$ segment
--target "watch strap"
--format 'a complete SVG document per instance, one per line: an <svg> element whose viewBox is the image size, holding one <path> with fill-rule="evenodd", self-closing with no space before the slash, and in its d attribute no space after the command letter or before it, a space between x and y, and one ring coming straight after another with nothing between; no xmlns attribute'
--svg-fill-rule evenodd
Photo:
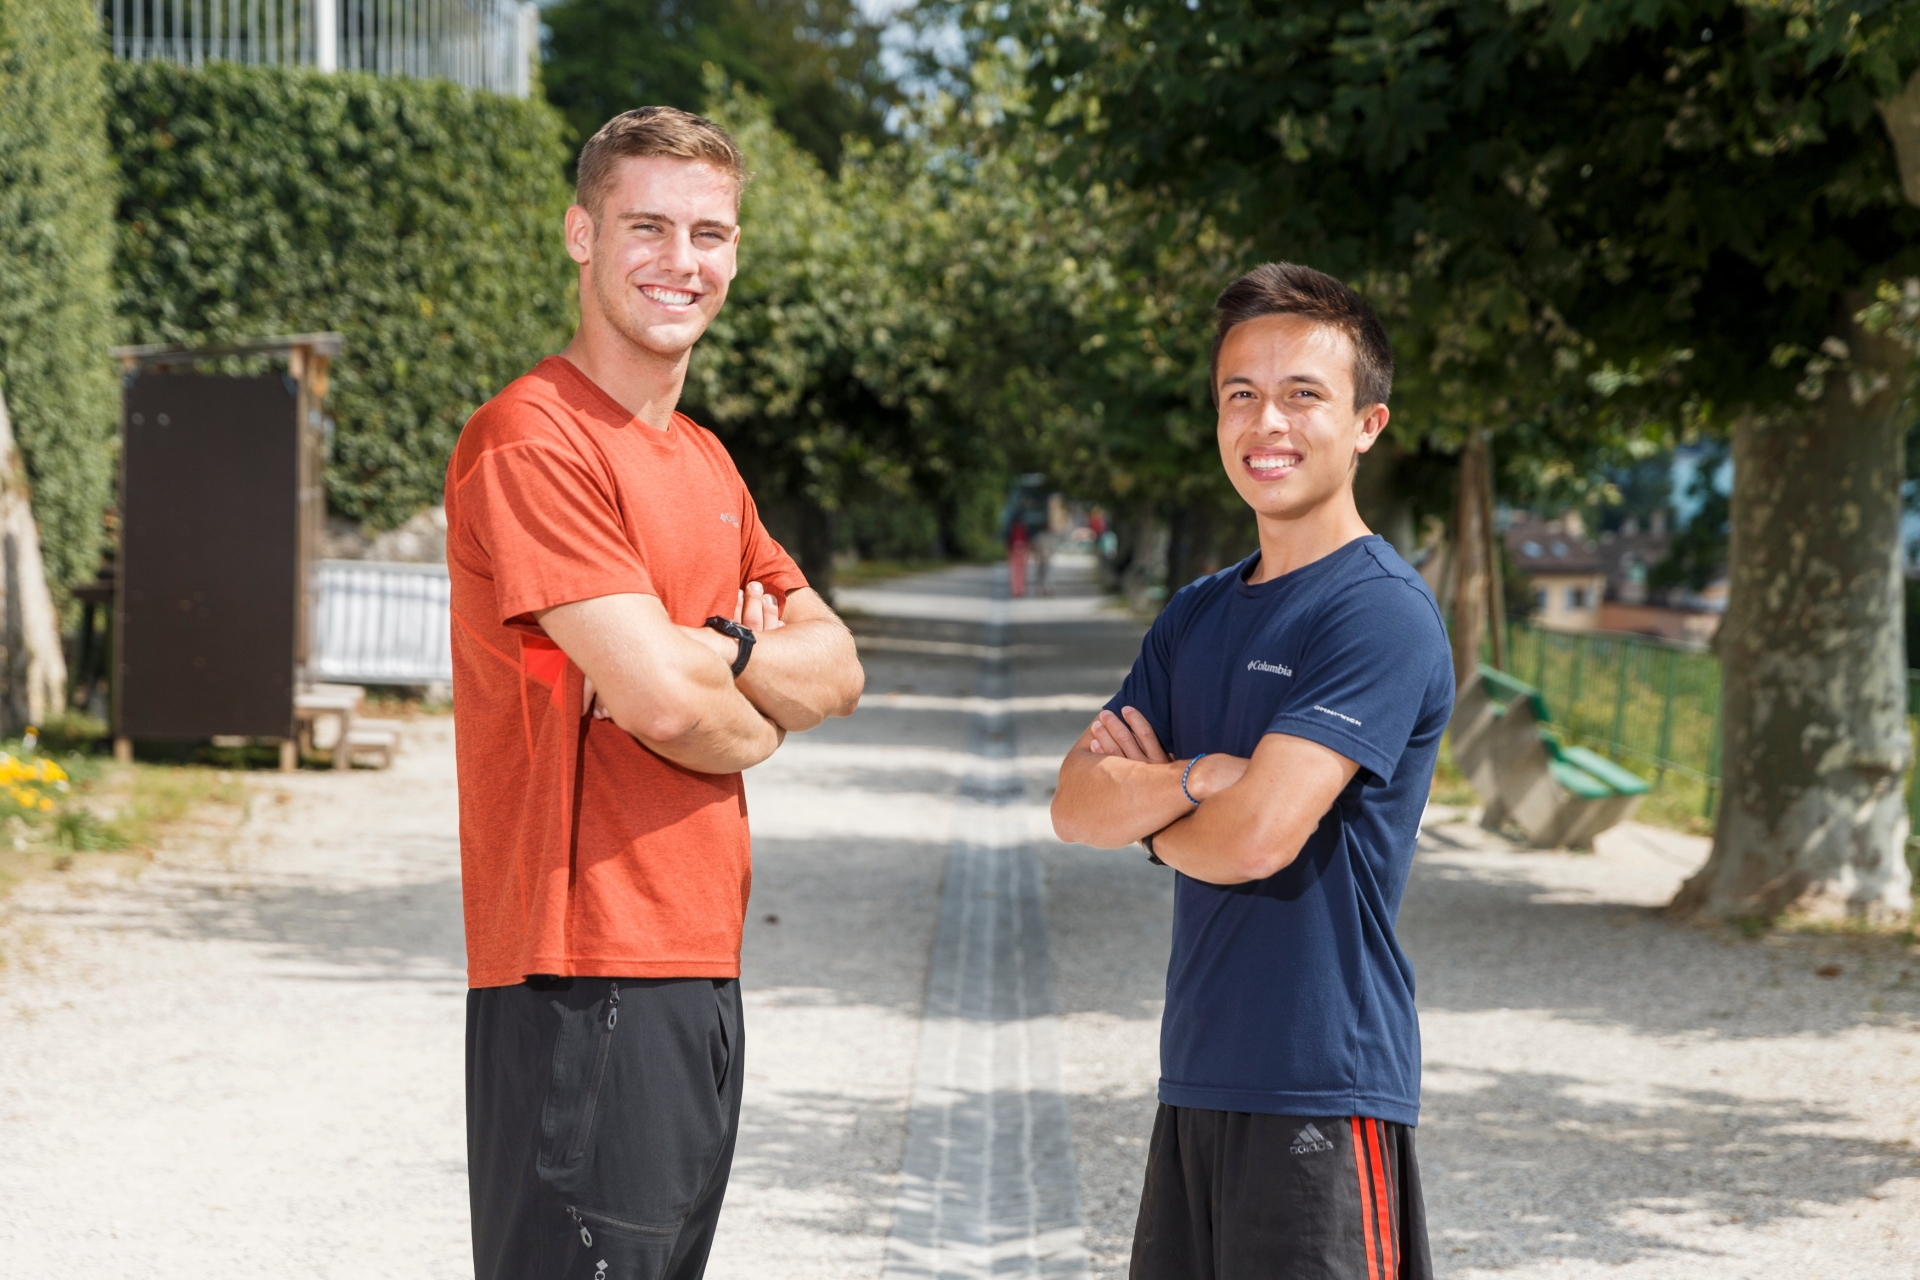
<svg viewBox="0 0 1920 1280"><path fill-rule="evenodd" d="M730 668L731 674L737 679L747 667L756 638L753 632L739 623L720 616L707 618L703 625L738 641L738 653Z"/></svg>

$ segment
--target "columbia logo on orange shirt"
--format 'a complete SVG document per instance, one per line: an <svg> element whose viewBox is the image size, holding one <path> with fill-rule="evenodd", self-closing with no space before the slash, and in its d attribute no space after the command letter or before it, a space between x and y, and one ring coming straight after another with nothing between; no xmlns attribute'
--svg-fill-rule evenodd
<svg viewBox="0 0 1920 1280"><path fill-rule="evenodd" d="M729 512L720 512L719 519L723 522L738 528L740 527L740 519L736 514Z"/></svg>

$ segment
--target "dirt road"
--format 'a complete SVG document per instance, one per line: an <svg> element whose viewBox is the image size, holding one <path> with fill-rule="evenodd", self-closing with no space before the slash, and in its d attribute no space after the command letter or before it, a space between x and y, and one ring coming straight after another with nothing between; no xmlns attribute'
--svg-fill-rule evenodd
<svg viewBox="0 0 1920 1280"><path fill-rule="evenodd" d="M712 1274L725 1280L999 1274L1122 1276L1153 1094L1170 881L1141 857L1058 845L1043 815L1056 759L1130 661L1140 629L1068 582L1060 598L994 606L991 571L964 570L852 593L870 688L861 713L794 740L749 779L757 878L744 958L749 1008L745 1129ZM460 1084L463 989L450 723L421 721L391 773L258 775L249 819L231 839L178 847L135 878L68 876L24 885L0 912L8 965L0 985L0 1277L455 1277L468 1273ZM1668 924L1652 911L1705 850L1648 828L1622 828L1592 857L1519 852L1437 812L1426 831L1401 926L1419 972L1428 1087L1420 1141L1439 1272L1452 1277L1765 1278L1920 1277L1920 956L1848 939L1750 940Z"/></svg>

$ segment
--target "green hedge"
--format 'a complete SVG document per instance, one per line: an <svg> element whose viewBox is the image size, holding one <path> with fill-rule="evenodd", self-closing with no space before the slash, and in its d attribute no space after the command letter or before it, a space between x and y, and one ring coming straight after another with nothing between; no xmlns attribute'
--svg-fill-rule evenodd
<svg viewBox="0 0 1920 1280"><path fill-rule="evenodd" d="M112 275L114 175L106 146L100 48L93 0L0 0L0 381L31 479L48 572L55 584L70 585L92 578L102 542L102 514L111 494L119 390L108 350L118 338Z"/></svg>
<svg viewBox="0 0 1920 1280"><path fill-rule="evenodd" d="M347 336L329 400L337 431L327 480L334 510L381 525L396 524L439 497L446 459L465 419L478 404L566 340L572 324L575 269L563 250L559 224L571 196L562 175L569 156L559 116L543 102L502 97L435 82L216 64L198 70L125 62L109 68L110 138L123 175L118 272L121 310L138 341L214 341L261 334L337 329Z"/></svg>

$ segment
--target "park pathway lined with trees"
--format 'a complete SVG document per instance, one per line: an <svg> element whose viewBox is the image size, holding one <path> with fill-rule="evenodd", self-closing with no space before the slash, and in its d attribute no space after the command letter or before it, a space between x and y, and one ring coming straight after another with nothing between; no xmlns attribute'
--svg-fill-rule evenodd
<svg viewBox="0 0 1920 1280"><path fill-rule="evenodd" d="M257 777L249 816L237 829L178 843L136 878L52 878L25 884L0 910L0 1279L35 1280L85 1266L125 1277L455 1277L468 1273L461 1093L461 951L450 722L421 720L393 772ZM1443 1276L1912 1280L1920 1244L1920 959L1890 941L1799 934L1756 938L1669 922L1656 909L1705 855L1705 843L1630 824L1607 837L1598 856L1521 852L1438 810L1425 832L1401 927L1418 969L1428 1080L1420 1144L1438 1269ZM1056 1072L1071 1152L1036 1149L1052 1207L1076 1209L1090 1276L1122 1277L1153 1101L1171 878L1139 854L1059 845L1045 820L1056 760L1132 659L1141 624L1104 610L1083 578L1056 597L993 608L998 570L962 569L844 593L871 677L861 713L796 739L749 778L757 873L744 959L750 1025L743 1138L711 1275L717 1280L850 1280L903 1274L895 1216L914 1105L925 1102L922 1030L950 859L969 849L1028 847L1041 876L1039 935L1050 958ZM1051 1238L1056 1274L1071 1274L1071 1223Z"/></svg>

